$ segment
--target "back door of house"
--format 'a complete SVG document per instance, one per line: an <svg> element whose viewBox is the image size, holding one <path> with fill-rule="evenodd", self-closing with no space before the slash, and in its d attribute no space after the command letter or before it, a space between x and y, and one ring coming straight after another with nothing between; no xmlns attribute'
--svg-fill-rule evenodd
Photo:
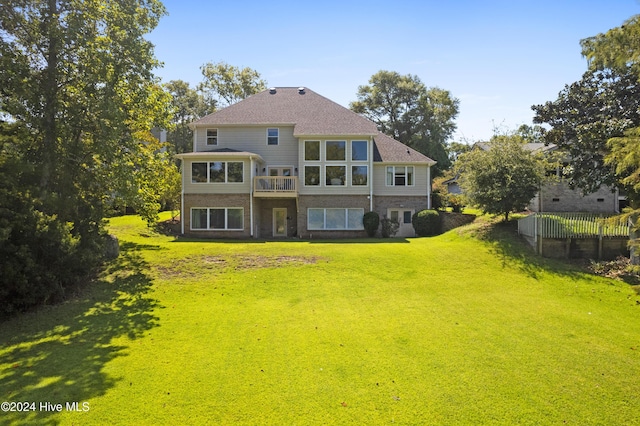
<svg viewBox="0 0 640 426"><path fill-rule="evenodd" d="M392 220L396 220L399 224L399 228L396 237L415 237L415 231L412 224L412 217L415 211L408 209L388 209L388 217Z"/></svg>
<svg viewBox="0 0 640 426"><path fill-rule="evenodd" d="M273 237L287 237L287 208L273 208Z"/></svg>

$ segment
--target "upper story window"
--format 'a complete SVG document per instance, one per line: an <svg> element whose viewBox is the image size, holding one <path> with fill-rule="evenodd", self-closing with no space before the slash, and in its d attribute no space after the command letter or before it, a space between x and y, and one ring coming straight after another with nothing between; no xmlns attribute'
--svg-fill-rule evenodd
<svg viewBox="0 0 640 426"><path fill-rule="evenodd" d="M277 128L268 128L267 131L267 145L278 145L279 143L279 129Z"/></svg>
<svg viewBox="0 0 640 426"><path fill-rule="evenodd" d="M305 141L304 150L304 157L305 161L320 161L320 141Z"/></svg>
<svg viewBox="0 0 640 426"><path fill-rule="evenodd" d="M368 166L358 165L360 166L352 166L351 181L352 186L366 186L368 183Z"/></svg>
<svg viewBox="0 0 640 426"><path fill-rule="evenodd" d="M351 141L351 157L352 161L368 161L368 145L367 141Z"/></svg>
<svg viewBox="0 0 640 426"><path fill-rule="evenodd" d="M217 145L218 143L218 129L213 128L215 129L206 129L206 144L209 145Z"/></svg>
<svg viewBox="0 0 640 426"><path fill-rule="evenodd" d="M195 162L191 164L192 176L192 183L244 183L243 174L244 162L221 162L215 161L213 162Z"/></svg>
<svg viewBox="0 0 640 426"><path fill-rule="evenodd" d="M346 161L346 141L326 141L326 161Z"/></svg>
<svg viewBox="0 0 640 426"><path fill-rule="evenodd" d="M386 186L414 186L414 166L387 166Z"/></svg>

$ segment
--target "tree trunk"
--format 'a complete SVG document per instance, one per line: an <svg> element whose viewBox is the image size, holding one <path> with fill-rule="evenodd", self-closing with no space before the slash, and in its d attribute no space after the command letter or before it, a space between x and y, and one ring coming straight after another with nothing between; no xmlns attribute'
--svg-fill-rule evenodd
<svg viewBox="0 0 640 426"><path fill-rule="evenodd" d="M58 133L56 118L58 110L58 67L59 35L56 30L58 26L58 9L56 0L48 0L48 6L43 24L46 28L46 33L48 44L46 48L46 61L47 65L43 73L43 78L42 82L43 86L44 101L43 110L43 129L41 153L41 175L40 184L41 198L46 199L51 191L51 178L56 161L56 157Z"/></svg>

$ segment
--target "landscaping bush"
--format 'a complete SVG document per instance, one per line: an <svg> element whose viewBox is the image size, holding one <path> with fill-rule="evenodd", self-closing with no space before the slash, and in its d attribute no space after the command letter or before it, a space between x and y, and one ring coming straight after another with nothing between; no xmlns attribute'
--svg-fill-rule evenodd
<svg viewBox="0 0 640 426"><path fill-rule="evenodd" d="M412 223L415 231L418 236L431 236L440 233L441 229L441 225L439 213L435 210L421 210L413 215L412 219Z"/></svg>
<svg viewBox="0 0 640 426"><path fill-rule="evenodd" d="M374 237L376 233L379 226L380 222L379 216L377 212L372 211L364 214L363 219L363 225L368 236L370 237Z"/></svg>
<svg viewBox="0 0 640 426"><path fill-rule="evenodd" d="M461 213L463 208L465 207L464 198L465 197L459 194L448 194L447 199L447 203L448 207L451 207L453 213Z"/></svg>
<svg viewBox="0 0 640 426"><path fill-rule="evenodd" d="M395 236L399 229L399 225L398 221L390 219L385 216L381 222L382 225L381 230L381 234L383 238L387 238Z"/></svg>

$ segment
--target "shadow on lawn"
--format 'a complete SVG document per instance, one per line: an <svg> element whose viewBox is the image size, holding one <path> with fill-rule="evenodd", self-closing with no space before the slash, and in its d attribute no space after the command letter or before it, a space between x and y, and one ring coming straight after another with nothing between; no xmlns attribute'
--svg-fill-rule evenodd
<svg viewBox="0 0 640 426"><path fill-rule="evenodd" d="M584 278L584 271L580 270L573 265L553 259L544 258L535 254L525 241L518 236L517 229L517 220L507 222L495 222L485 223L476 228L474 232L477 238L481 240L489 243L491 247L490 251L500 259L503 267L509 266L518 268L525 274L535 279L539 279L539 273L543 270L548 270L552 268L554 272L567 276L572 276L576 278Z"/></svg>
<svg viewBox="0 0 640 426"><path fill-rule="evenodd" d="M0 324L0 366L0 393L2 401L35 403L37 410L26 412L3 412L2 416L8 424L34 423L39 424L57 424L56 412L40 410L40 402L62 404L64 412L67 402L80 402L79 409L83 408L82 402L104 394L122 378L110 376L103 371L105 364L118 357L125 355L126 345L113 343L114 339L126 336L131 339L142 337L146 331L158 325L158 319L152 312L159 307L157 301L148 296L152 281L146 273L147 266L138 253L138 245L128 243L121 246L121 256L109 264L102 276L90 285L82 296L70 302L24 315ZM82 421L82 414L78 413L78 424Z"/></svg>

